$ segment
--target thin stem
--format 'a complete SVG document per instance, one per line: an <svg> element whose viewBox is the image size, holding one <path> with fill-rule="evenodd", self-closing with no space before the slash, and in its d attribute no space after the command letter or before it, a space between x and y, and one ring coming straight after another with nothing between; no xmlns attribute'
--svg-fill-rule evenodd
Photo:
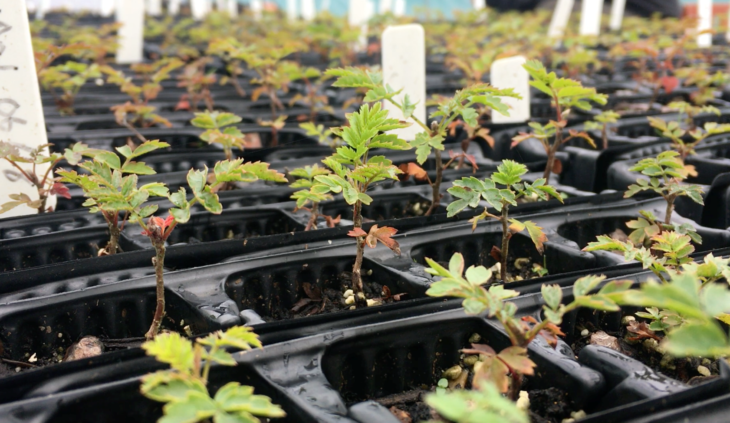
<svg viewBox="0 0 730 423"><path fill-rule="evenodd" d="M521 388L522 382L522 375L513 369L509 369L511 370L511 383L509 395L510 399L517 402Z"/></svg>
<svg viewBox="0 0 730 423"><path fill-rule="evenodd" d="M507 283L507 276L506 272L508 259L507 258L508 254L509 242L508 215L508 206L504 201L503 203L502 212L500 220L502 225L502 232L501 261L500 276L503 283Z"/></svg>
<svg viewBox="0 0 730 423"><path fill-rule="evenodd" d="M118 242L120 235L120 230L118 226L116 221L107 221L108 226L110 234L110 239L107 245L106 250L107 254L111 255L116 254L118 249L119 249Z"/></svg>
<svg viewBox="0 0 730 423"><path fill-rule="evenodd" d="M356 237L357 245L357 250L356 259L353 267L352 278L353 290L356 294L362 292L363 292L363 285L361 275L361 269L363 258L365 241L364 237ZM353 210L353 221L355 229L362 228L362 203L358 200L355 204ZM356 295L356 300L360 299Z"/></svg>
<svg viewBox="0 0 730 423"><path fill-rule="evenodd" d="M671 219L673 211L675 197L671 195L666 197L665 197L667 204L664 223L667 224L671 224Z"/></svg>
<svg viewBox="0 0 730 423"><path fill-rule="evenodd" d="M142 143L147 142L147 139L138 131L125 119L124 119L122 123L125 127L131 131Z"/></svg>
<svg viewBox="0 0 730 423"><path fill-rule="evenodd" d="M314 202L312 206L311 211L311 215L307 225L305 228L305 231L308 231L312 229L312 228L316 228L316 222L318 215L319 203Z"/></svg>
<svg viewBox="0 0 730 423"><path fill-rule="evenodd" d="M441 184L442 180L443 170L443 164L442 160L441 151L437 149L434 150L435 154L436 172L437 172L436 177L432 185L432 202L430 207L424 216L430 216L440 205L441 196L440 189Z"/></svg>
<svg viewBox="0 0 730 423"><path fill-rule="evenodd" d="M152 323L148 331L145 336L147 340L151 340L158 334L165 311L165 292L163 276L164 266L165 248L164 241L156 241L153 243L156 253L156 257L152 260L155 267L156 281L156 308Z"/></svg>

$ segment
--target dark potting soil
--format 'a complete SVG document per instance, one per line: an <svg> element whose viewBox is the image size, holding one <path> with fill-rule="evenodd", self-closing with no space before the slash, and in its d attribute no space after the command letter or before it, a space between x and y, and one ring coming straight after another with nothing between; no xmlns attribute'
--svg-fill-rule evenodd
<svg viewBox="0 0 730 423"><path fill-rule="evenodd" d="M359 307L365 307L365 304L356 305L347 303L343 293L352 288L351 272L343 272L337 276L340 283L340 290L330 288L320 289L317 285L306 283L301 284L306 296L301 296L291 309L287 309L281 306L274 307L269 315L261 317L267 322L307 317L315 315L332 313L349 310ZM363 288L366 300L374 300L381 304L387 304L402 300L404 293L391 292L388 287L369 279L367 269L362 269Z"/></svg>
<svg viewBox="0 0 730 423"><path fill-rule="evenodd" d="M41 368L58 364L64 361L70 349L78 340L77 340L64 347L60 347L51 354L42 355L26 353L25 360L11 360L7 358L1 357L0 358L0 378L8 377L22 372L35 370ZM102 354L122 350L140 347L146 338L142 337L119 339L110 339L102 334L97 336L103 345L103 349ZM160 332L175 332L180 333L183 337L192 336L192 332L188 332L189 328L183 328L166 315L163 320ZM4 348L0 343L0 356L4 354ZM51 330L50 326L45 329ZM149 317L151 322L152 316Z"/></svg>
<svg viewBox="0 0 730 423"><path fill-rule="evenodd" d="M596 326L593 322L587 321L579 316L576 326L574 337L575 341L570 345L577 357L585 346L590 344L591 335L595 332L602 331L609 335L617 338L620 352L631 358L636 359L656 371L675 380L692 385L700 384L716 378L719 374L719 364L717 360L705 359L696 357L684 358L676 358L663 361L664 354L655 349L649 348L644 345L647 338L636 341L628 341L626 336L633 337L637 336L628 331L626 324L621 324L618 331ZM711 376L701 375L697 369L701 364L711 371ZM587 336L581 336L580 331L587 328L591 333ZM622 314L622 321L624 316L634 316L631 314ZM641 318L636 322L645 322ZM656 336L663 337L659 332Z"/></svg>

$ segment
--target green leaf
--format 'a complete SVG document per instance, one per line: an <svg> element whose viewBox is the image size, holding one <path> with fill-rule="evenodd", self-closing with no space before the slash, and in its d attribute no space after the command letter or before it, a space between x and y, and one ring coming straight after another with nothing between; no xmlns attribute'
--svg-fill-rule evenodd
<svg viewBox="0 0 730 423"><path fill-rule="evenodd" d="M138 174L143 175L151 175L156 173L152 168L141 162L136 162L132 161L132 162L125 163L121 170L126 173Z"/></svg>
<svg viewBox="0 0 730 423"><path fill-rule="evenodd" d="M670 354L680 357L718 357L730 354L730 348L726 334L717 323L709 321L704 322L689 322L669 332L663 346Z"/></svg>
<svg viewBox="0 0 730 423"><path fill-rule="evenodd" d="M186 398L188 392L193 391L199 392L207 395L207 389L204 384L200 380L181 373L166 370L156 372L146 375L142 379L141 391L143 395L153 400L160 402L169 402L183 400Z"/></svg>
<svg viewBox="0 0 730 423"><path fill-rule="evenodd" d="M169 364L172 368L181 372L187 372L192 368L193 362L193 349L192 344L189 340L184 338L179 334L175 332L163 333L158 335L152 340L145 342L142 347L148 355L154 356L157 361Z"/></svg>
<svg viewBox="0 0 730 423"><path fill-rule="evenodd" d="M189 391L185 399L166 404L163 409L164 413L163 417L157 423L196 423L202 421L215 415L217 408L215 403L206 392L205 394L195 391Z"/></svg>
<svg viewBox="0 0 730 423"><path fill-rule="evenodd" d="M591 275L580 278L574 284L573 289L573 293L574 297L578 297L582 296L587 295L592 291L604 280L605 280L605 276L600 276Z"/></svg>
<svg viewBox="0 0 730 423"><path fill-rule="evenodd" d="M472 284L478 286L485 284L492 276L492 272L483 266L470 266L466 271L465 275L467 280Z"/></svg>
<svg viewBox="0 0 730 423"><path fill-rule="evenodd" d="M243 412L249 413L256 416L272 418L283 417L287 414L277 405L273 404L269 398L265 396L253 394L253 388L248 386L242 386L237 382L229 382L220 389L216 394L214 398L219 407L228 412L236 413Z"/></svg>
<svg viewBox="0 0 730 423"><path fill-rule="evenodd" d="M101 152L94 157L94 159L107 165L112 169L121 169L121 163L119 157L115 153L109 152Z"/></svg>
<svg viewBox="0 0 730 423"><path fill-rule="evenodd" d="M561 303L562 299L562 291L558 285L548 285L546 284L541 287L542 296L549 308L554 310L558 309Z"/></svg>
<svg viewBox="0 0 730 423"><path fill-rule="evenodd" d="M574 302L579 305L585 307L598 310L605 311L619 311L620 307L610 298L606 296L602 295L593 295L591 296L584 296L575 298Z"/></svg>

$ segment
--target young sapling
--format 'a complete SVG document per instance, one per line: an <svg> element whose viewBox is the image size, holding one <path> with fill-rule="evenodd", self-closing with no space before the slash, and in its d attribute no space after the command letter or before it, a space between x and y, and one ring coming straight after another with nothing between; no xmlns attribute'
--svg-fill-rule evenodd
<svg viewBox="0 0 730 423"><path fill-rule="evenodd" d="M60 182L53 179L53 173L58 163L65 159L72 165L76 165L81 159L83 155L91 156L97 151L88 148L85 144L77 143L63 154L49 152L45 155L43 151L50 148L53 144L46 144L35 148L26 156L22 156L18 148L10 143L0 141L0 158L8 162L17 172L17 176L26 180L35 188L38 194L38 199L34 200L24 193L10 195L11 201L0 205L0 215L21 205L36 209L39 214L54 211L47 204L49 195L59 195L65 198L71 198L68 188ZM30 169L24 168L23 164L30 164ZM37 167L46 167L42 171Z"/></svg>
<svg viewBox="0 0 730 423"><path fill-rule="evenodd" d="M516 219L509 219L509 206L516 206L519 199L525 197L532 197L546 202L551 196L562 202L562 198L555 188L546 184L544 179L538 179L532 184L522 181L521 176L528 172L525 165L509 160L504 160L498 167L498 171L489 178L482 180L472 177L463 178L454 182L452 187L447 190L456 199L447 207L448 217L452 217L466 208L479 208L480 201L484 200L501 215L490 214L485 206L485 211L470 220L474 229L480 220L491 218L499 221L502 226L502 237L501 248L493 247L492 254L499 257L500 265L500 279L504 282L508 282L507 271L509 248L509 241L513 234L527 230L537 250L542 254L547 237L539 226L530 221L521 222Z"/></svg>
<svg viewBox="0 0 730 423"><path fill-rule="evenodd" d="M606 110L594 117L594 120L586 122L584 126L586 130L600 130L601 132L602 145L604 150L608 148L608 134L609 124L613 124L617 123L621 116L617 113L611 110Z"/></svg>
<svg viewBox="0 0 730 423"><path fill-rule="evenodd" d="M235 358L225 350L230 347L245 351L255 348L262 348L262 344L251 328L238 326L190 341L173 332L162 334L155 338L144 343L142 347L147 354L155 357L159 361L170 365L171 369L158 371L146 375L142 378L141 393L147 398L164 403L163 416L158 422L211 422L217 423L236 422L259 423L259 417L267 419L285 417L285 412L268 397L263 395L255 395L252 387L242 385L238 382L230 382L223 386L212 397L208 389L210 372L212 364L224 366L236 366Z"/></svg>
<svg viewBox="0 0 730 423"><path fill-rule="evenodd" d="M295 169L289 172L290 176L297 178L290 186L292 188L304 188L292 194L291 198L296 200L296 210L301 209L306 210L310 212L310 218L305 228L305 232L317 227L317 218L321 216L324 218L329 228L333 228L340 220L340 215L335 218L321 214L319 208L319 204L323 201L331 200L332 196L327 193L323 193L315 192L311 190L317 176L331 175L331 172L327 169L316 164L307 167ZM308 209L306 205L311 202L312 206Z"/></svg>
<svg viewBox="0 0 730 423"><path fill-rule="evenodd" d="M207 112L197 113L190 123L195 127L206 130L200 135L200 139L210 144L220 144L223 148L227 160L233 160L233 147L243 151L247 142L245 135L234 125L241 122L242 118L234 114L226 112L217 112L205 111Z"/></svg>
<svg viewBox="0 0 730 423"><path fill-rule="evenodd" d="M429 127L413 115L416 106L406 94L400 101L395 98L400 92L384 84L381 74L358 68L346 68L344 69L329 69L325 74L338 77L332 86L339 87L368 89L363 101L371 103L386 101L400 108L405 119L411 119L424 130L417 134L411 145L416 148L417 163L423 165L431 154L435 155L436 178L432 181L428 179L432 189L432 203L425 215L430 215L440 206L443 171L445 167L442 158L442 152L445 148L443 144L452 123L460 117L471 127L479 127L478 118L480 114L474 107L479 105L493 109L508 116L508 106L501 102L501 97L522 98L510 89L498 89L483 83L475 84L455 93L454 97L450 98L445 97L441 98L436 111L429 116L434 120ZM454 161L454 156L449 163Z"/></svg>
<svg viewBox="0 0 730 423"><path fill-rule="evenodd" d="M498 354L487 346L473 345L473 350L477 351L492 367L486 378L503 393L509 392L509 398L516 400L518 396L524 375L531 375L536 364L527 356L527 347L539 335L546 339L551 346L556 347L559 335L563 335L559 327L565 314L580 307L584 307L608 311L618 311L619 307L609 295L624 291L631 287L631 281L613 281L607 284L596 293L591 294L606 277L600 276L588 276L578 279L573 286L573 301L566 305L562 304L562 289L557 285L543 285L541 290L544 303L543 310L544 318L539 322L534 319L520 319L516 317L517 309L514 303L506 301L519 295L517 291L505 289L503 285L491 285L488 289L483 287L492 277L492 272L482 266L470 266L464 273L464 257L457 252L450 259L448 269L427 257L426 262L431 267L425 270L432 275L442 277L439 281L432 283L426 294L433 297L456 297L465 299L462 304L467 314L475 315L487 312L490 318L494 317L501 323L512 345Z"/></svg>
<svg viewBox="0 0 730 423"><path fill-rule="evenodd" d="M39 71L38 77L41 86L52 95L57 108L61 115L75 115L74 105L76 97L88 80L93 80L101 77L102 75L99 65L93 64L88 64L76 62L68 62L62 65L48 67Z"/></svg>
<svg viewBox="0 0 730 423"><path fill-rule="evenodd" d="M406 128L409 124L388 118L387 110L382 110L380 104L376 103L372 106L365 104L358 111L348 115L349 125L332 129L333 133L341 138L346 144L338 148L333 155L322 161L331 170L333 174L315 176L315 182L310 191L316 194L342 193L346 202L353 207L353 220L354 228L349 234L357 239L357 251L352 276L352 287L359 301L363 288L361 269L365 243L374 248L378 240L396 252L400 252L397 242L390 238L397 230L387 227L378 228L375 224L368 234L362 230L362 206L371 204L372 199L366 192L370 186L386 179L397 180L397 175L402 172L384 156L370 156L370 150L378 148L393 150L407 150L411 148L409 144L396 135L385 133L395 129Z"/></svg>
<svg viewBox="0 0 730 423"><path fill-rule="evenodd" d="M682 162L690 155L695 155L695 148L703 141L713 135L730 132L730 124L720 124L713 122L705 123L704 128L697 128L689 131L682 129L680 123L675 121L667 122L659 118L652 117L648 117L651 126L656 129L660 135L669 139L672 141L672 147L677 151ZM688 134L692 141L686 143L685 139Z"/></svg>
<svg viewBox="0 0 730 423"><path fill-rule="evenodd" d="M512 148L529 138L536 138L542 143L547 155L547 163L543 177L548 184L551 174L561 169L560 163L555 160L556 153L561 146L573 139L582 138L595 148L592 138L585 132L569 130L567 138L564 133L564 129L567 125L567 116L573 107L585 110L591 110L591 101L601 105L607 104L607 96L596 92L596 88L585 88L579 81L563 78L558 78L554 72L548 73L543 64L533 59L522 66L533 77L529 84L549 96L555 109L555 120L550 120L548 124L543 125L533 121L528 125L533 129L533 133L521 133L513 138Z"/></svg>

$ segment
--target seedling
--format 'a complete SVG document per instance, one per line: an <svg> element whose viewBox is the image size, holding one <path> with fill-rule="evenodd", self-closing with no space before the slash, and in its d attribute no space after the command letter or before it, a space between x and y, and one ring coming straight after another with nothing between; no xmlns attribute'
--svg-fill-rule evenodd
<svg viewBox="0 0 730 423"><path fill-rule="evenodd" d="M212 422L216 423L233 422L260 422L259 417L267 419L285 417L286 413L267 396L254 394L254 389L249 386L243 386L238 382L229 382L211 396L208 390L210 368L213 363L223 366L236 366L235 358L225 349L231 347L245 351L263 347L257 335L253 333L251 328L239 326L213 333L205 337L191 341L182 337L176 333L165 333L141 345L147 354L155 357L157 361L171 365L171 369L158 371L142 377L141 393L147 398L164 403L162 422Z"/></svg>
<svg viewBox="0 0 730 423"><path fill-rule="evenodd" d="M233 147L243 151L247 142L244 134L234 125L241 122L242 119L234 114L225 112L215 112L208 111L201 113L196 113L195 118L191 120L191 124L198 128L207 130L200 135L200 139L210 144L220 144L223 148L227 160L233 160Z"/></svg>
<svg viewBox="0 0 730 423"><path fill-rule="evenodd" d="M617 113L611 110L607 110L602 112L593 119L595 120L586 122L584 126L586 130L600 130L601 134L603 149L608 149L608 130L609 124L613 124L617 123L621 116Z"/></svg>
<svg viewBox="0 0 730 423"><path fill-rule="evenodd" d="M536 364L527 357L527 347L538 335L546 339L551 346L556 347L559 335L564 335L559 328L564 315L580 307L585 307L608 311L618 311L619 307L609 295L624 291L631 287L631 281L613 281L607 284L595 294L591 294L606 277L600 276L588 276L578 279L573 286L573 301L567 305L562 304L562 289L557 285L543 285L541 290L544 302L543 311L544 318L539 322L532 318L522 319L516 318L517 308L514 303L504 301L518 296L520 292L505 289L503 285L491 285L487 290L483 286L492 278L492 272L483 266L469 267L464 274L464 260L462 254L456 253L450 258L448 270L430 258L425 258L430 268L425 270L435 276L440 276L442 280L432 283L426 295L435 297L456 297L464 299L462 305L467 314L475 315L486 312L489 318L495 318L500 322L511 341L512 345L498 354L483 348L477 349L482 356L488 357L486 379L492 382L502 394L509 391L509 398L516 400L519 393L523 375L531 375Z"/></svg>
<svg viewBox="0 0 730 423"><path fill-rule="evenodd" d="M123 72L109 67L102 68L108 76L108 82L119 86L121 91L129 96L131 100L123 104L114 106L110 109L114 112L116 123L130 130L140 142L147 142L146 138L136 128L147 128L157 125L171 126L170 122L156 113L156 107L150 106L149 102L155 100L162 90L162 82L170 77L170 73L182 66L182 62L176 59L162 60L148 65L135 67L136 71L141 71L144 76L144 82L140 85L135 84L131 77L127 77Z"/></svg>
<svg viewBox="0 0 730 423"><path fill-rule="evenodd" d="M730 74L720 71L712 73L705 67L699 65L678 69L675 73L677 77L683 79L683 86L694 86L698 89L691 94L691 98L694 103L699 106L705 106L711 101L715 99L715 91L724 87L730 83Z"/></svg>
<svg viewBox="0 0 730 423"><path fill-rule="evenodd" d="M715 258L706 257L705 263L687 268L688 272L674 273L668 283L660 284L650 280L642 284L640 289L626 291L617 295L615 299L619 304L645 307L649 308L649 315L656 313L664 325L658 326L667 333L661 346L667 352L677 357L723 357L730 354L730 340L717 319L725 320L730 310L730 291L725 283L704 283L699 275L713 273L722 268L727 273L726 263L715 263Z"/></svg>
<svg viewBox="0 0 730 423"><path fill-rule="evenodd" d="M596 92L595 88L584 88L579 81L563 78L558 78L554 72L548 73L543 64L535 60L528 62L523 66L532 77L531 85L549 96L552 100L552 105L556 111L556 118L545 125L533 121L528 125L533 129L533 133L521 133L513 138L512 148L521 142L531 138L536 138L542 143L548 157L547 163L543 177L548 184L551 174L561 170L562 166L555 156L560 147L573 139L582 138L595 148L592 138L585 132L569 130L566 138L564 134L564 129L567 125L566 117L573 107L585 110L591 110L591 101L604 106L607 102L607 96Z"/></svg>
<svg viewBox="0 0 730 423"><path fill-rule="evenodd" d="M683 101L676 101L668 104L666 108L679 112L678 122L682 120L682 115L686 115L685 122L690 131L696 130L697 128L694 118L701 113L711 113L720 116L722 112L717 108L710 105L697 106Z"/></svg>
<svg viewBox="0 0 730 423"><path fill-rule="evenodd" d="M479 416L479 421L509 423L529 423L530 419L525 411L517 407L514 402L504 397L494 384L487 381L482 381L471 390L457 390L449 392L430 394L425 397L425 402L443 417L454 423L473 423L475 416ZM482 373L486 373L488 366L482 365L479 369L486 369Z"/></svg>
<svg viewBox="0 0 730 423"><path fill-rule="evenodd" d="M330 129L326 128L321 124L317 124L310 122L305 122L298 125L306 131L306 135L314 137L318 140L319 144L326 145L330 147L334 150L342 144L335 138L331 137L332 133Z"/></svg>
<svg viewBox="0 0 730 423"><path fill-rule="evenodd" d="M216 82L217 78L213 71L206 72L206 65L212 60L207 57L203 57L192 62L184 67L182 74L178 76L178 87L186 87L188 100L187 103L181 99L178 108L183 109L189 109L194 112L198 112L198 105L202 99L208 111L214 111L214 102L209 88Z"/></svg>
<svg viewBox="0 0 730 423"><path fill-rule="evenodd" d="M660 195L667 202L664 224L670 225L676 199L681 196L686 196L698 204L703 204L702 189L699 185L687 185L682 182L688 177L688 171L680 157L680 153L673 151L666 151L661 153L655 158L643 159L629 170L639 172L649 179L641 177L637 180L637 184L631 185L624 195L625 198L629 198L642 191L652 191Z"/></svg>
<svg viewBox="0 0 730 423"><path fill-rule="evenodd" d="M0 140L0 158L6 161L18 171L18 175L28 181L37 191L39 199L33 200L27 195L22 193L9 195L12 201L0 205L0 214L4 213L17 207L23 205L37 210L39 214L53 211L51 207L46 207L49 195L59 195L65 198L71 198L67 187L53 178L54 168L65 158L71 166L77 164L82 155L93 155L96 150L89 149L85 144L77 143L70 149L66 149L65 154L51 153L50 148L53 144L42 145L32 150L28 156L22 156L16 146ZM40 173L37 166L47 166L45 170ZM30 169L25 168L20 164L31 164ZM45 149L50 149L47 154L42 153Z"/></svg>
<svg viewBox="0 0 730 423"><path fill-rule="evenodd" d="M349 234L357 239L357 251L352 278L353 289L356 294L363 292L361 269L365 243L374 248L378 239L397 253L400 252L397 242L389 237L395 233L395 229L387 227L379 228L375 224L368 235L362 229L362 205L371 203L372 199L366 192L371 185L387 179L397 180L397 175L402 172L384 156L369 156L371 149L381 148L391 150L407 150L411 148L409 144L395 135L384 133L391 130L404 128L409 125L387 117L389 112L381 109L380 103L372 106L363 105L359 111L348 115L349 126L333 128L333 133L342 138L346 145L339 147L333 155L322 161L334 174L314 176L316 182L311 189L314 194L342 193L346 202L353 207L353 220L354 228Z"/></svg>
<svg viewBox="0 0 730 423"><path fill-rule="evenodd" d="M74 107L75 99L81 89L87 81L99 78L102 76L99 66L95 64L90 65L76 62L68 62L64 64L45 68L41 70L38 75L41 86L52 95L57 108L60 114L65 115L71 115L75 114Z"/></svg>
<svg viewBox="0 0 730 423"><path fill-rule="evenodd" d="M288 64L289 69L288 73L291 81L303 81L305 90L304 94L300 93L295 94L289 102L289 107L298 102L302 103L308 107L310 111L309 116L299 116L300 120L308 119L312 123L316 122L317 113L322 112L334 113L334 109L329 104L329 99L327 95L321 93L323 83L326 79L318 69L310 67L305 69L293 63Z"/></svg>
<svg viewBox="0 0 730 423"><path fill-rule="evenodd" d="M416 150L417 162L422 165L433 152L435 156L436 178L432 181L428 180L432 188L432 203L425 215L429 215L439 208L442 195L440 191L443 175L444 165L441 152L445 149L443 142L452 123L460 116L470 127L479 127L478 118L480 113L473 108L478 105L493 109L508 116L508 107L501 101L501 97L521 98L510 89L498 89L482 83L471 86L456 92L454 98L442 98L438 106L438 110L429 116L434 120L430 127L413 115L416 106L406 94L401 101L394 99L401 92L384 85L381 74L358 68L329 69L326 74L338 78L333 85L337 87L364 88L368 90L364 102L374 102L387 101L399 108L402 112L405 119L411 119L425 131L416 135L415 139L411 144Z"/></svg>
<svg viewBox="0 0 730 423"><path fill-rule="evenodd" d="M234 38L223 38L210 41L206 54L220 57L226 64L227 76L221 77L220 84L223 85L230 83L235 89L239 96L245 97L246 93L239 81L239 77L244 73L241 67L242 58L240 54L252 48L249 46L244 46Z"/></svg>
<svg viewBox="0 0 730 423"><path fill-rule="evenodd" d="M582 251L618 251L623 253L627 261L635 260L641 262L643 268L651 270L663 283L667 282L664 274L676 272L680 266L691 261L690 254L695 251L691 237L672 231L665 231L651 237L651 244L649 248L643 246L637 247L631 242L623 242L604 235L597 236L598 241L589 243Z"/></svg>
<svg viewBox="0 0 730 423"><path fill-rule="evenodd" d="M509 219L509 206L516 206L519 199L525 197L533 197L539 200L547 201L551 196L562 202L562 198L555 188L546 184L544 179L538 179L532 184L522 181L521 176L527 173L527 168L522 164L509 160L504 160L498 167L498 171L489 178L482 180L473 177L463 178L455 182L448 191L456 200L447 207L448 217L452 217L466 208L478 208L482 198L497 211L502 213L498 216L489 213L486 206L484 212L470 220L474 230L480 220L491 218L499 221L502 226L502 238L501 249L494 247L492 254L500 259L500 277L503 282L507 282L507 267L509 248L509 241L513 234L527 230L538 252L542 255L547 237L539 226L530 221L521 222L516 219Z"/></svg>
<svg viewBox="0 0 730 423"><path fill-rule="evenodd" d="M138 175L152 175L156 172L144 163L133 160L147 153L170 146L166 143L157 141L148 141L137 147L133 152L128 145L116 149L126 159L123 163L115 153L106 151L93 154L93 160L83 162L78 166L89 173L80 174L75 171L59 170L60 182L70 183L80 187L87 198L83 205L90 208L91 213L101 212L108 226L110 238L106 247L98 255L112 255L120 251L119 244L120 233L127 221L131 219L137 220L148 217L158 209L156 205L145 206L150 197L167 197L168 191L164 184L153 183L137 188ZM84 150L79 148L71 157L75 162L79 161Z"/></svg>
<svg viewBox="0 0 730 423"><path fill-rule="evenodd" d="M656 129L661 136L668 138L672 141L672 147L677 151L682 162L690 155L696 154L695 149L699 144L707 138L713 135L730 132L730 124L718 124L714 122L705 123L704 129L699 128L689 131L682 129L679 123L675 121L667 122L659 118L648 117L651 126ZM684 142L688 134L694 140L690 142Z"/></svg>
<svg viewBox="0 0 730 423"><path fill-rule="evenodd" d="M317 176L331 175L330 171L315 164L316 165L295 169L288 173L291 176L297 178L290 186L292 188L304 188L294 193L291 198L296 200L296 210L301 209L306 210L310 212L310 218L304 231L308 231L316 227L317 218L321 216L325 219L328 227L333 228L340 220L340 215L335 218L321 214L319 210L319 204L323 201L331 200L332 196L327 193L319 193L311 190ZM308 209L306 205L311 202L312 206Z"/></svg>

